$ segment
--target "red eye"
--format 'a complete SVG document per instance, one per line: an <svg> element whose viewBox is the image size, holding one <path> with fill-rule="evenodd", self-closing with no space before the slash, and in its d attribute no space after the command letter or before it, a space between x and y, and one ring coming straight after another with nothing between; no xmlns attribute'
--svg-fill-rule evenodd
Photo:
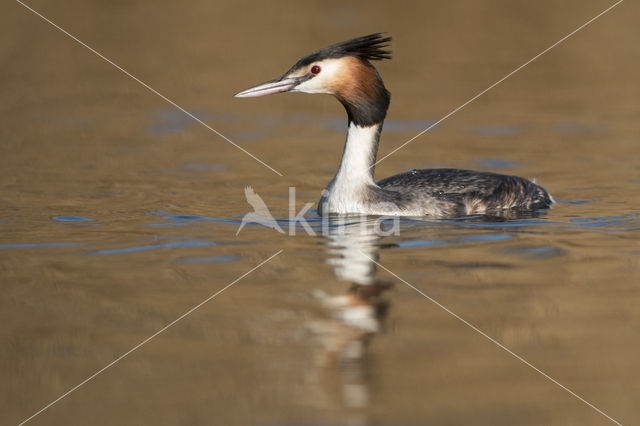
<svg viewBox="0 0 640 426"><path fill-rule="evenodd" d="M317 65L315 65L311 67L310 71L312 74L316 74L320 73L321 69L321 67Z"/></svg>

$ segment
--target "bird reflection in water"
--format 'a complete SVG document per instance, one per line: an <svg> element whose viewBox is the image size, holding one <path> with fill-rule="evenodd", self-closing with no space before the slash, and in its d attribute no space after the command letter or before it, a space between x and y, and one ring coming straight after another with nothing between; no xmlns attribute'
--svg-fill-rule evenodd
<svg viewBox="0 0 640 426"><path fill-rule="evenodd" d="M360 219L345 217L335 217L330 220L326 235L329 256L327 262L334 266L334 273L339 279L351 283L346 293L338 294L329 294L323 290L316 290L312 293L322 305L327 316L321 319L316 318L307 325L317 344L314 362L319 371L337 371L344 405L352 408L368 406L370 401L369 378L370 363L367 357L367 348L375 334L382 330L389 303L383 297L384 292L390 288L392 284L376 277L376 265L373 260L378 258L379 241L382 236L392 234L399 225L397 219L370 218Z"/></svg>

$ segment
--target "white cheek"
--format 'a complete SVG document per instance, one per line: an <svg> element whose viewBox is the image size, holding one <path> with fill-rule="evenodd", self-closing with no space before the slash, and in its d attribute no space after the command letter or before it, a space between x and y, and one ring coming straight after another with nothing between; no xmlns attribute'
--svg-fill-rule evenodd
<svg viewBox="0 0 640 426"><path fill-rule="evenodd" d="M298 85L293 91L297 92L301 92L314 94L323 93L330 93L327 84L326 79L321 78L319 75Z"/></svg>
<svg viewBox="0 0 640 426"><path fill-rule="evenodd" d="M340 75L341 63L339 60L334 59L330 59L319 62L318 64L321 68L321 72L314 77L298 85L293 91L315 94L332 94L332 82Z"/></svg>

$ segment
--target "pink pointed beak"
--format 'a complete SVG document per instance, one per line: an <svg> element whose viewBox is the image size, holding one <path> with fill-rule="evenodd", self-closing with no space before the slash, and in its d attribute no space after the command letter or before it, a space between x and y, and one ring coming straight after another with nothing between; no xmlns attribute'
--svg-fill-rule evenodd
<svg viewBox="0 0 640 426"><path fill-rule="evenodd" d="M264 96L266 95L290 91L296 87L302 80L300 77L280 77L280 78L268 81L240 92L234 95L235 98L240 98Z"/></svg>

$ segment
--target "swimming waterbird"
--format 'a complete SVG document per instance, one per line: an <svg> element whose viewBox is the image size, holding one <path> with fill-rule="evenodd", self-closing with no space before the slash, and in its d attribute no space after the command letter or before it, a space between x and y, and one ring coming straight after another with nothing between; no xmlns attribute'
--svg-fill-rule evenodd
<svg viewBox="0 0 640 426"><path fill-rule="evenodd" d="M329 46L301 58L282 76L238 93L234 97L254 97L283 92L296 92L330 94L337 98L345 108L348 119L348 130L341 162L337 172L325 190L318 206L319 214L360 214L445 217L480 214L489 214L511 209L528 211L550 207L554 201L548 192L534 182L519 177L492 173L448 168L415 170L392 176L376 182L374 178L374 169L382 127L390 101L390 95L372 61L392 58L388 49L391 38L375 33Z"/></svg>

